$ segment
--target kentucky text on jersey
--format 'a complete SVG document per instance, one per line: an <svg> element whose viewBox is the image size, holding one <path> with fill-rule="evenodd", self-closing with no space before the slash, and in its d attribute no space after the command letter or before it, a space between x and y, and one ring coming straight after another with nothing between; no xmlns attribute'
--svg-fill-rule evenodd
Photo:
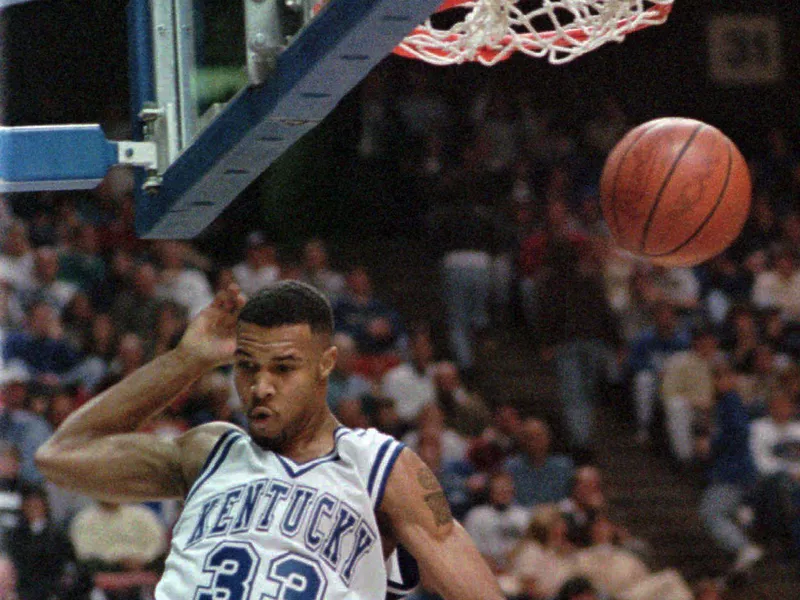
<svg viewBox="0 0 800 600"><path fill-rule="evenodd" d="M302 463L261 448L241 430L232 430L221 436L187 497L182 514L173 531L171 547L162 578L155 592L155 600L350 600L397 599L407 594L419 581L414 559L399 546L386 557L375 513L381 502L392 468L404 446L396 440L375 430L354 430L340 427L334 435L334 448L324 456Z"/></svg>
<svg viewBox="0 0 800 600"><path fill-rule="evenodd" d="M206 539L218 538L247 540L257 538L259 533L275 535L301 540L306 549L320 558L348 585L361 558L372 549L377 539L377 534L355 509L333 495L308 486L293 483L276 478L265 478L221 492L203 503L196 519L180 526L193 528L185 547L189 548Z"/></svg>

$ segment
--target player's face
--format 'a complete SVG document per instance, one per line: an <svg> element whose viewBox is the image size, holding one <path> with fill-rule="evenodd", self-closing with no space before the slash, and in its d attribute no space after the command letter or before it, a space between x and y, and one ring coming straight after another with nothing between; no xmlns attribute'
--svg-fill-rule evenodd
<svg viewBox="0 0 800 600"><path fill-rule="evenodd" d="M314 334L307 324L281 326L270 328L242 322L237 326L237 346L235 364L235 383L249 420L249 432L256 443L265 448L278 451L287 447L298 435L311 430L321 419L325 404L326 380L335 362L335 349L328 346L326 336Z"/></svg>

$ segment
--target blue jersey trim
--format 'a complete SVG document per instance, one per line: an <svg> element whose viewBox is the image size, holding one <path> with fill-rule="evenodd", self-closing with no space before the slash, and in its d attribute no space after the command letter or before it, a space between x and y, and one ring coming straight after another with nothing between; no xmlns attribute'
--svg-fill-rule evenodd
<svg viewBox="0 0 800 600"><path fill-rule="evenodd" d="M385 455L391 445L396 440L388 439L381 445L371 468L370 473L368 478L367 489L371 498L377 475Z"/></svg>
<svg viewBox="0 0 800 600"><path fill-rule="evenodd" d="M339 459L338 448L338 441L346 435L354 431L344 427L338 427L334 433L334 447L329 453L301 464L296 463L287 457L275 453L276 457L288 475L292 478L296 478L308 472L321 464L337 460Z"/></svg>
<svg viewBox="0 0 800 600"><path fill-rule="evenodd" d="M417 587L420 582L420 575L418 563L414 557L402 545L398 545L396 549L398 565L400 572L401 582L394 581L390 577L387 582L387 588L389 592L397 595L404 596Z"/></svg>
<svg viewBox="0 0 800 600"><path fill-rule="evenodd" d="M383 472L374 505L376 509L380 507L387 483L395 462L404 448L407 447L402 443L398 442L396 447L391 452L386 462L386 467Z"/></svg>
<svg viewBox="0 0 800 600"><path fill-rule="evenodd" d="M231 429L223 434L217 441L208 456L201 470L201 474L190 489L184 502L188 502L200 486L212 476L219 468L224 461L233 445L241 436L237 430Z"/></svg>

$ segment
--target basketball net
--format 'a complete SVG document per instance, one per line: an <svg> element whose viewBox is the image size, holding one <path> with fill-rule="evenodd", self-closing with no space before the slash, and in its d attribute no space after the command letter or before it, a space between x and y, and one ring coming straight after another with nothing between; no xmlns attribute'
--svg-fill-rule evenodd
<svg viewBox="0 0 800 600"><path fill-rule="evenodd" d="M611 41L620 42L630 33L647 27L664 23L669 15L673 0L539 0L535 2L520 0L446 0L436 12L467 11L463 19L446 29L439 29L432 24L430 19L411 33L395 50L396 54L438 65L460 64L466 62L477 62L489 66L506 59L515 51L536 57L545 57L553 64L566 63ZM536 3L537 8L524 8Z"/></svg>

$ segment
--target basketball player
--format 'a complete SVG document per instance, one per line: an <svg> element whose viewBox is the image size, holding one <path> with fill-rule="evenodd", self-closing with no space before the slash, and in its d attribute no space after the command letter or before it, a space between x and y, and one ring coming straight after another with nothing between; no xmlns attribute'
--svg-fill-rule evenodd
<svg viewBox="0 0 800 600"><path fill-rule="evenodd" d="M315 600L342 598L380 600L405 593L413 586L404 567L409 554L417 560L424 583L449 600L502 599L498 585L467 534L453 519L439 483L419 457L392 438L375 431L342 428L325 404L327 379L336 361L337 349L330 344L334 320L327 300L309 285L283 281L262 290L246 303L235 286L225 289L192 321L177 348L160 356L74 412L37 453L37 464L47 478L59 485L102 500L124 502L185 497L185 507L173 531L172 547L156 595L157 600ZM249 433L223 421L201 425L172 441L136 431L207 370L231 362L235 364L235 384L249 418Z"/></svg>

